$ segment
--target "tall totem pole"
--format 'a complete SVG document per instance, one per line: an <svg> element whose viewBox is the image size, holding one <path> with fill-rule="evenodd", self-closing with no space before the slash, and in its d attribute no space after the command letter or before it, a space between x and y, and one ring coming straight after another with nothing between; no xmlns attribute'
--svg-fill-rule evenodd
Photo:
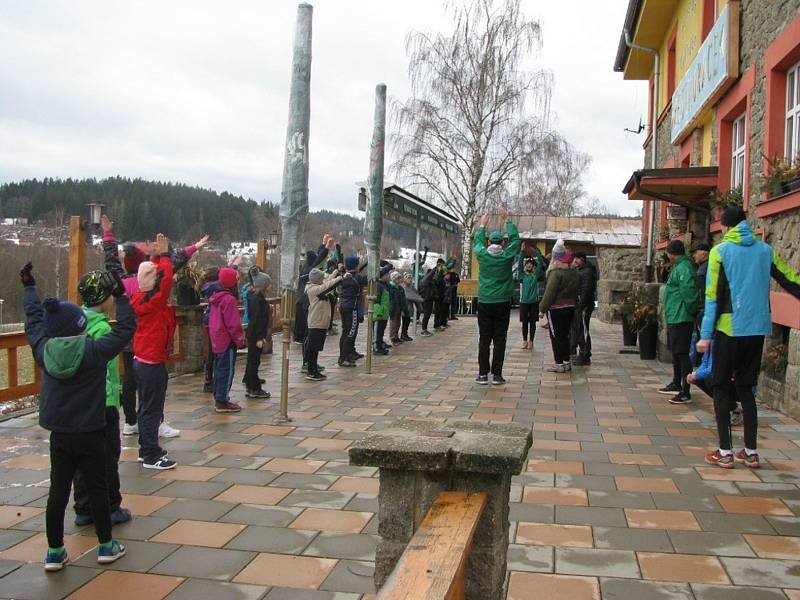
<svg viewBox="0 0 800 600"><path fill-rule="evenodd" d="M281 244L280 280L282 285L282 303L283 337L280 404L279 415L274 419L279 422L288 422L288 384L290 340L295 313L295 291L298 280L300 252L308 209L309 143L310 117L310 90L312 23L313 6L303 3L298 6L294 42L288 119L280 210L280 218L282 231Z"/></svg>

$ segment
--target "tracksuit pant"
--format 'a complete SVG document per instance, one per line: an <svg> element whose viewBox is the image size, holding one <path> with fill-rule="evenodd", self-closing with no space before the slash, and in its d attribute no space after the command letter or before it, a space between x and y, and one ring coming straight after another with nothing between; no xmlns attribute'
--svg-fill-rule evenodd
<svg viewBox="0 0 800 600"><path fill-rule="evenodd" d="M229 402L229 396L235 372L236 354L237 347L232 342L224 352L214 354L214 377L213 392L215 403L223 404Z"/></svg>
<svg viewBox="0 0 800 600"><path fill-rule="evenodd" d="M137 420L139 427L139 455L145 462L152 463L163 457L165 453L158 444L158 430L163 417L168 379L166 364L150 364L134 360L134 368L139 396L139 404L137 416Z"/></svg>
<svg viewBox="0 0 800 600"><path fill-rule="evenodd" d="M105 411L106 425L104 431L104 440L105 474L110 512L114 512L120 508L122 500L118 466L121 453L121 446L119 420L119 412L117 407L107 406ZM91 515L92 511L89 491L86 483L86 479L81 471L76 470L73 480L74 492L73 490L74 508L76 515Z"/></svg>
<svg viewBox="0 0 800 600"><path fill-rule="evenodd" d="M479 344L478 353L479 375L487 375L491 372L494 376L502 376L508 329L510 320L511 302L501 303L478 303ZM490 347L493 347L491 365L489 359Z"/></svg>
<svg viewBox="0 0 800 600"><path fill-rule="evenodd" d="M358 314L358 310L356 306L351 309L340 309L340 313L342 322L342 328L340 338L340 349L339 362L352 359L356 352L355 345L359 327Z"/></svg>
<svg viewBox="0 0 800 600"><path fill-rule="evenodd" d="M549 329L555 364L562 364L569 363L570 359L570 337L575 308L573 306L550 309L548 313Z"/></svg>

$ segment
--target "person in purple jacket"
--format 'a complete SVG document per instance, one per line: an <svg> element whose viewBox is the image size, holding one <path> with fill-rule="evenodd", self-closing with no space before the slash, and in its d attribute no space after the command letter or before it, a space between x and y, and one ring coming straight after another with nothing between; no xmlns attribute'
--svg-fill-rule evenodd
<svg viewBox="0 0 800 600"><path fill-rule="evenodd" d="M233 292L238 282L238 273L234 268L226 267L219 270L219 280L220 288L210 298L209 334L214 355L213 383L215 410L219 413L229 413L238 412L242 409L239 404L230 401L229 395L234 376L237 349L244 348L246 344L236 297Z"/></svg>

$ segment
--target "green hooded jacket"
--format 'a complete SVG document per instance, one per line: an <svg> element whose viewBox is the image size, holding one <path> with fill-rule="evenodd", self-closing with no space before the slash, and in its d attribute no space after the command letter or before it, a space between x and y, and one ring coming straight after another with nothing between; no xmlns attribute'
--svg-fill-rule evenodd
<svg viewBox="0 0 800 600"><path fill-rule="evenodd" d="M120 407L120 390L119 357L116 356L108 362L106 374L106 407ZM83 306L84 313L87 318L87 323L86 334L94 340L110 332L111 328L108 317L104 314L95 311L90 308Z"/></svg>
<svg viewBox="0 0 800 600"><path fill-rule="evenodd" d="M533 270L529 274L524 268L526 257L520 253L517 274L519 282L521 286L520 295L520 304L534 304L538 303L540 299L538 282L543 278L544 273L544 269L542 257L540 250L536 247L535 251L536 255L536 265Z"/></svg>
<svg viewBox="0 0 800 600"><path fill-rule="evenodd" d="M691 262L687 256L682 256L678 260L671 272L666 284L664 300L664 312L667 325L671 325L683 323L694 323L698 308L699 294L697 286L696 272Z"/></svg>
<svg viewBox="0 0 800 600"><path fill-rule="evenodd" d="M521 242L516 225L510 221L506 225L508 236L508 242L504 249L498 245L491 253L486 244L486 231L484 227L480 227L476 232L474 238L474 252L480 268L478 297L479 303L503 303L512 301L514 290L514 281L512 269L515 260L520 249Z"/></svg>

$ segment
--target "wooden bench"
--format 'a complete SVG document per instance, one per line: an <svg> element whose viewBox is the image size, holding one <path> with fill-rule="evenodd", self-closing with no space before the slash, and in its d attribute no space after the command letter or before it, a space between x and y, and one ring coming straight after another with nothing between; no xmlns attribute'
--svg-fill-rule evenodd
<svg viewBox="0 0 800 600"><path fill-rule="evenodd" d="M377 595L378 600L459 600L464 599L466 566L479 520L487 503L487 493L444 492L437 497L403 553L392 573Z"/></svg>

